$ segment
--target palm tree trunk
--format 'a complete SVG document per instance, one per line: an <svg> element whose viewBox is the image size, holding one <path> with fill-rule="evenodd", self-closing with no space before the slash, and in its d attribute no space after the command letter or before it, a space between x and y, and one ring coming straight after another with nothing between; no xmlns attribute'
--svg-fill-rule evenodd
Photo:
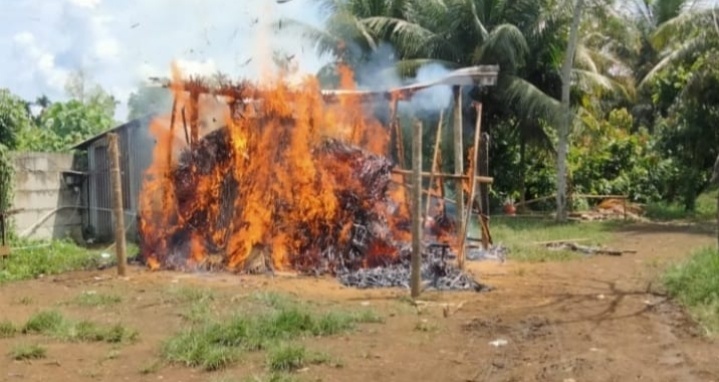
<svg viewBox="0 0 719 382"><path fill-rule="evenodd" d="M520 181L519 189L520 193L520 198L519 202L522 210L526 201L526 164L526 140L524 136L520 132L520 146L519 159L520 177L519 181Z"/></svg>
<svg viewBox="0 0 719 382"><path fill-rule="evenodd" d="M562 221L566 220L567 216L567 156L569 144L569 135L573 117L570 105L571 72L577 45L578 31L584 0L576 0L568 42L567 50L561 73L562 84L561 101L563 114L558 131L557 168L557 220Z"/></svg>

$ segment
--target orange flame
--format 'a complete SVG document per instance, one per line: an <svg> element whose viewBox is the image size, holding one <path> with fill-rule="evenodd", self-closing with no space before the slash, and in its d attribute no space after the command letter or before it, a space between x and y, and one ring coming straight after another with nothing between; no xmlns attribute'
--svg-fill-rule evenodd
<svg viewBox="0 0 719 382"><path fill-rule="evenodd" d="M260 247L269 249L272 265L277 268L312 266L320 254L307 247L308 240L320 238L346 244L350 239L352 229L351 218L341 204L337 195L343 190L359 190L363 187L351 158L344 160L322 154L320 148L329 138L361 147L374 154L385 155L389 144L389 132L366 108L358 98L341 97L338 104L330 105L323 100L317 78L307 76L297 88L291 87L280 76L259 85L244 84L232 87L232 94L225 105L214 110L209 104L189 96L188 91L202 86L201 82L183 81L177 68L173 67L172 89L176 103L173 114L153 121L149 129L156 139L152 164L147 172L140 199L141 206L139 228L143 241L143 253L151 267L191 267L202 263L208 255L221 255L228 270L241 270ZM203 168L204 158L192 157L194 150L187 151L186 135L202 137L214 132L190 125L191 134L184 132L184 110L219 114L224 124L222 132L227 134L227 147L217 147L204 153L215 156L212 168ZM409 216L402 189L397 186L388 190L388 204L361 205L367 212L387 217L394 240L409 240L409 231L400 228ZM387 237L383 242L372 242L365 264L378 262L377 257L392 257L396 253ZM341 67L341 82L344 89L355 89L350 68ZM180 239L186 241L187 253L177 259L172 252ZM189 171L178 179L177 166L189 166ZM245 99L260 100L259 111ZM217 90L225 96L231 92Z"/></svg>

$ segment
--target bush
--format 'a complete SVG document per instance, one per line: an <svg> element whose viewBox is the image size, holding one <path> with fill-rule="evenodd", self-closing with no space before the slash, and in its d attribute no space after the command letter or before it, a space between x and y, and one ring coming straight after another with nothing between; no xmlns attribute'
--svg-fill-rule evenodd
<svg viewBox="0 0 719 382"><path fill-rule="evenodd" d="M665 275L664 282L669 294L686 306L694 314L710 333L715 333L719 328L719 276L719 254L715 248L705 248L694 253L690 259L669 269Z"/></svg>
<svg viewBox="0 0 719 382"><path fill-rule="evenodd" d="M24 360L41 359L46 357L46 349L38 345L21 345L14 347L10 354L14 360Z"/></svg>
<svg viewBox="0 0 719 382"><path fill-rule="evenodd" d="M11 256L0 263L0 283L33 278L43 275L57 274L70 271L92 268L98 264L99 260L98 254L91 252L68 241L53 241L48 243L36 242L23 242L15 243L14 246L21 249L14 250Z"/></svg>

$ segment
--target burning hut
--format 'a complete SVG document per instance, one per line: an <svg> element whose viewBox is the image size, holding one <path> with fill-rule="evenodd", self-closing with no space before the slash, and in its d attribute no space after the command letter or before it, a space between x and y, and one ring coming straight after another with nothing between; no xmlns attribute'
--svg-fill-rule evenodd
<svg viewBox="0 0 719 382"><path fill-rule="evenodd" d="M406 285L409 281L410 217L402 175L394 171L394 164L386 157L393 134L375 118L364 101L384 97L395 102L429 86L472 80L472 72L458 71L439 82L417 85L390 92L364 92L351 90L351 73L345 69L342 82L347 91L321 91L316 79L308 78L299 86L291 87L280 79L259 85L249 83L225 84L212 88L198 80L183 81L177 78L166 84L173 90L175 97L171 114L152 123L151 130L157 142L141 193L138 226L142 256L152 269L224 269L237 272L256 272L289 269L305 273L337 275L343 283L362 287ZM422 278L437 288L480 289L480 285L451 264L447 247L456 242L426 247ZM221 97L227 105L223 113L224 127L202 135L198 123L203 112L203 97Z"/></svg>

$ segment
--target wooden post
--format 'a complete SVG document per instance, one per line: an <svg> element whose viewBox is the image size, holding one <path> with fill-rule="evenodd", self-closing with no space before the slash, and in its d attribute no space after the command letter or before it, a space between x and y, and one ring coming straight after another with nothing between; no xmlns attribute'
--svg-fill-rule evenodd
<svg viewBox="0 0 719 382"><path fill-rule="evenodd" d="M111 165L110 170L111 174L110 178L112 187L113 209L115 216L115 232L117 265L118 275L122 277L126 276L126 269L127 265L126 258L126 247L124 223L124 212L122 202L122 189L120 167L120 159L118 137L116 133L111 133L107 135L109 144L108 147Z"/></svg>
<svg viewBox="0 0 719 382"><path fill-rule="evenodd" d="M453 91L454 101L453 118L454 128L453 126L454 138L454 161L455 175L462 176L464 172L463 169L463 147L462 132L463 128L462 121L462 101L461 86L454 86ZM456 196L455 198L457 202L456 219L457 227L461 227L463 221L464 207L463 182L460 178L456 183Z"/></svg>
<svg viewBox="0 0 719 382"><path fill-rule="evenodd" d="M393 95L390 108L391 108L390 124L392 132L394 132L395 136L396 142L398 161L398 167L402 169L406 168L405 163L405 157L404 144L401 126L398 116L398 99L397 95Z"/></svg>
<svg viewBox="0 0 719 382"><path fill-rule="evenodd" d="M439 171L438 166L439 146L440 148L442 127L443 121L444 112L442 109L440 116L436 135L433 155L432 166L430 172L429 184L428 188L430 192L428 196L425 215L429 218L431 204L432 200L432 195L431 191L434 185L434 174Z"/></svg>
<svg viewBox="0 0 719 382"><path fill-rule="evenodd" d="M415 120L412 139L412 169L413 173L412 180L412 209L411 213L412 221L412 243L411 270L410 281L412 298L419 298L420 290L420 280L422 248L421 245L422 236L421 211L421 199L422 183L421 179L422 161L422 123Z"/></svg>
<svg viewBox="0 0 719 382"><path fill-rule="evenodd" d="M468 202L468 209L460 227L460 231L461 233L458 251L458 265L460 269L464 269L465 263L466 240L468 227L475 193L477 181L474 177L476 175L479 150L479 144L481 132L481 119L482 105L480 102L476 107L478 114L475 129L475 133L473 149L472 167L470 171L470 177L473 177L470 181L470 192Z"/></svg>
<svg viewBox="0 0 719 382"><path fill-rule="evenodd" d="M483 249L487 249L492 242L491 235L489 229L489 220L488 216L490 208L489 203L489 184L480 182L479 188L480 208L480 216L481 234ZM480 177L489 175L489 139L488 134L483 134L480 138L479 144L478 169ZM481 104L480 106L480 119L481 117ZM481 131L481 126L479 130Z"/></svg>

